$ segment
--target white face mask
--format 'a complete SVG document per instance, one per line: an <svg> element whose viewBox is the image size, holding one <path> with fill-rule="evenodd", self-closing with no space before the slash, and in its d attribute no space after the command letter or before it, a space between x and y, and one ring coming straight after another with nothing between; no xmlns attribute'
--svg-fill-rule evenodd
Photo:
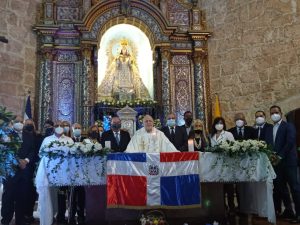
<svg viewBox="0 0 300 225"><path fill-rule="evenodd" d="M275 113L271 115L271 117L272 121L276 123L276 122L280 121L281 117L281 115L277 113Z"/></svg>
<svg viewBox="0 0 300 225"><path fill-rule="evenodd" d="M74 137L80 137L81 135L81 129L74 129L73 131Z"/></svg>
<svg viewBox="0 0 300 225"><path fill-rule="evenodd" d="M21 131L23 128L23 124L21 122L17 122L13 124L13 128L18 131Z"/></svg>
<svg viewBox="0 0 300 225"><path fill-rule="evenodd" d="M61 135L64 131L65 130L61 127L56 127L55 129L55 133L59 135Z"/></svg>
<svg viewBox="0 0 300 225"><path fill-rule="evenodd" d="M261 125L265 123L265 118L263 117L257 117L256 119L256 123L257 125Z"/></svg>
<svg viewBox="0 0 300 225"><path fill-rule="evenodd" d="M223 130L224 126L223 124L216 124L215 127L216 130L219 131Z"/></svg>
<svg viewBox="0 0 300 225"><path fill-rule="evenodd" d="M244 121L242 120L237 120L236 122L236 126L239 127L243 127L244 125Z"/></svg>

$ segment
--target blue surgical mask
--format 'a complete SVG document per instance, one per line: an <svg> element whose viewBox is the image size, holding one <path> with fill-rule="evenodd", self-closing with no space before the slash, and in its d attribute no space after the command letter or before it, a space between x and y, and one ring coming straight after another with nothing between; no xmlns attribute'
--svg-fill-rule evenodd
<svg viewBox="0 0 300 225"><path fill-rule="evenodd" d="M69 127L64 127L63 130L64 128L64 133L68 133L70 129Z"/></svg>
<svg viewBox="0 0 300 225"><path fill-rule="evenodd" d="M167 122L167 126L174 127L176 124L175 119L168 119Z"/></svg>
<svg viewBox="0 0 300 225"><path fill-rule="evenodd" d="M81 135L81 129L74 129L73 133L74 137L80 137Z"/></svg>

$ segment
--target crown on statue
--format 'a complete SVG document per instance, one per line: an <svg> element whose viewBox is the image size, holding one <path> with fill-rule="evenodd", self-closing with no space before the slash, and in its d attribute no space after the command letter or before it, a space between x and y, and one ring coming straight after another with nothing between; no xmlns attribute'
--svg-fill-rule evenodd
<svg viewBox="0 0 300 225"><path fill-rule="evenodd" d="M120 44L123 46L127 46L128 45L128 41L125 39L121 39Z"/></svg>

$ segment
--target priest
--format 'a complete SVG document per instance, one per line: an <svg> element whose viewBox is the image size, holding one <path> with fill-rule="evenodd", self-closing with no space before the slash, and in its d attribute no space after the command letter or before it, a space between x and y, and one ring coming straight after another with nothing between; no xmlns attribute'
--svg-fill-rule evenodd
<svg viewBox="0 0 300 225"><path fill-rule="evenodd" d="M176 152L178 151L174 146L164 134L164 133L154 127L154 122L153 118L149 115L145 115L143 119L143 123L144 127L137 131L136 132L129 143L126 150L127 153L136 152L148 152L146 153L155 152Z"/></svg>

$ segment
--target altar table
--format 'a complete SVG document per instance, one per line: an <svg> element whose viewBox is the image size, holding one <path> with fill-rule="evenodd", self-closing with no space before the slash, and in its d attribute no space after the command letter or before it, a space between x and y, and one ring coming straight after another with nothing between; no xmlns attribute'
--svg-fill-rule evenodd
<svg viewBox="0 0 300 225"><path fill-rule="evenodd" d="M250 156L246 155L233 158L227 156L219 153L199 153L199 172L201 183L247 182L251 182L244 185L245 187L240 189L240 207L243 212L248 213L256 213L262 217L267 217L270 222L276 223L275 211L273 201L273 180L276 176L272 166L265 153L254 154ZM41 225L52 225L54 213L51 197L51 187L56 186L80 186L106 185L106 158L96 157L71 157L51 159L45 156L41 160L37 171L36 180L37 191L39 195L38 204ZM151 154L160 154L158 153L148 153Z"/></svg>

